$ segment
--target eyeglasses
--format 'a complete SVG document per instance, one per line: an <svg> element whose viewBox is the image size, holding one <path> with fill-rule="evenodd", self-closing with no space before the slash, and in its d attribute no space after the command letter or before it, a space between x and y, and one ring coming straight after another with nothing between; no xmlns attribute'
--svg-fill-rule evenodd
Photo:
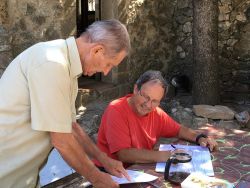
<svg viewBox="0 0 250 188"><path fill-rule="evenodd" d="M144 102L145 103L146 103L150 102L152 107L156 107L160 105L160 101L154 100L156 99L151 100L150 97L142 93L140 89L139 91L139 94L142 98L143 96Z"/></svg>

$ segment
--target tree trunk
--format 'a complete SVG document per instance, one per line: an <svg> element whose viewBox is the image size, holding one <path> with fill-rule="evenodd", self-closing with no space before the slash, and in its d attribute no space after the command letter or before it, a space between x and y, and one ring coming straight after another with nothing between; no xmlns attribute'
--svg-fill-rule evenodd
<svg viewBox="0 0 250 188"><path fill-rule="evenodd" d="M194 60L193 77L193 98L194 104L206 104L213 105L218 104L219 100L219 91L218 68L218 4L218 0L193 0L193 56Z"/></svg>

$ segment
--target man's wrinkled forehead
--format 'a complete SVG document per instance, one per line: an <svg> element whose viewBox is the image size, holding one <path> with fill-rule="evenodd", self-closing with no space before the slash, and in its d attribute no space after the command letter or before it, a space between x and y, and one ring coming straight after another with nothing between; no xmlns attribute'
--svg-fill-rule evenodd
<svg viewBox="0 0 250 188"><path fill-rule="evenodd" d="M160 80L158 79L153 79L155 80L150 80L142 84L141 87L142 88L146 86L159 85L163 87L163 86Z"/></svg>

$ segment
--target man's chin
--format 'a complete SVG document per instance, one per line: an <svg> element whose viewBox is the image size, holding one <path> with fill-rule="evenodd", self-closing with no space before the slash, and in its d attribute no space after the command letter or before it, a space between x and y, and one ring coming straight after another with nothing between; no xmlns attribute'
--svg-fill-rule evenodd
<svg viewBox="0 0 250 188"><path fill-rule="evenodd" d="M93 76L95 74L91 72L89 72L91 73L87 72L83 74L85 75L83 76Z"/></svg>
<svg viewBox="0 0 250 188"><path fill-rule="evenodd" d="M143 110L143 108L140 112L141 116L145 116L151 112L148 110Z"/></svg>

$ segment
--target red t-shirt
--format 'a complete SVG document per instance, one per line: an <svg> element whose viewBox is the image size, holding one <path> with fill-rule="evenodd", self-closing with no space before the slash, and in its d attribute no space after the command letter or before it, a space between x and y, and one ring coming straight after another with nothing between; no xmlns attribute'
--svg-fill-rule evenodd
<svg viewBox="0 0 250 188"><path fill-rule="evenodd" d="M111 102L105 111L102 117L100 128L99 128L97 145L101 151L105 152L110 158L117 159L115 153L122 149L129 148L147 149L151 150L154 146L160 137L174 137L178 135L180 129L180 125L167 115L163 110L158 107L151 112L147 115L142 117L135 114L132 110L127 101L127 98L131 96L131 94ZM102 166L98 161L94 161L98 166Z"/></svg>

